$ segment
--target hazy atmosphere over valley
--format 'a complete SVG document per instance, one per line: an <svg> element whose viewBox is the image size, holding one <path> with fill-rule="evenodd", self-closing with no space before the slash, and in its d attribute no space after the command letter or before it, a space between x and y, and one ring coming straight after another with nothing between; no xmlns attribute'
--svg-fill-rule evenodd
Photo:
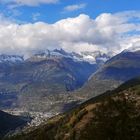
<svg viewBox="0 0 140 140"><path fill-rule="evenodd" d="M0 140L139 140L140 134L140 0L122 0L59 0L0 0Z"/></svg>

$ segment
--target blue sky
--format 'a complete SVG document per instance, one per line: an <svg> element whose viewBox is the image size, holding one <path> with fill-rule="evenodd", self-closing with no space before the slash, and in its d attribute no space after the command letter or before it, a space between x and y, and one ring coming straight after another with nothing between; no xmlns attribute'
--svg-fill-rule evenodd
<svg viewBox="0 0 140 140"><path fill-rule="evenodd" d="M69 17L75 17L82 13L89 15L91 18L95 18L96 17L102 13L114 13L123 11L134 10L140 10L140 0L60 0L59 2L46 4L47 3L43 3L43 2L37 5L33 5L33 6L26 4L18 6L18 5L14 8L8 8L13 4L12 2L6 3L4 2L8 0L2 0L3 2L1 2L0 7L0 13L3 13L5 16L13 18L22 22L30 22L43 21L49 23L53 23L61 19ZM85 4L85 6L76 10L76 9L72 11L68 11L64 10L66 8L65 7L73 5L79 5L81 4ZM13 0L9 0L10 1L15 1ZM21 1L23 0L18 0Z"/></svg>
<svg viewBox="0 0 140 140"><path fill-rule="evenodd" d="M104 53L110 53L114 55L126 49L131 48L140 48L140 0L76 0L0 0L0 53L13 54L19 54L29 56L34 53L40 51L48 49L63 49L67 51L80 53L83 52L100 51Z"/></svg>

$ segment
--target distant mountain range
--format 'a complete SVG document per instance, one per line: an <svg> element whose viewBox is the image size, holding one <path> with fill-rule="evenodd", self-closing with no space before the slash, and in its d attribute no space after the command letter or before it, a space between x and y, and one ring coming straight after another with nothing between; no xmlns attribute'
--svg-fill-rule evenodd
<svg viewBox="0 0 140 140"><path fill-rule="evenodd" d="M57 57L70 58L74 60L75 61L81 62L83 61L93 64L97 64L101 63L101 64L105 62L111 58L112 56L112 54L109 55L109 54L110 53L106 54L100 51L88 52L82 52L78 53L72 52L67 52L62 49L58 50L59 49L54 49L56 50L52 50L40 51L40 52L35 54L35 56L42 58L49 57Z"/></svg>
<svg viewBox="0 0 140 140"><path fill-rule="evenodd" d="M24 60L23 56L13 55L7 55L3 54L1 55L0 56L0 63L20 63L24 61Z"/></svg>
<svg viewBox="0 0 140 140"><path fill-rule="evenodd" d="M81 52L77 53L73 52L66 52L66 51L62 49L58 50L60 49L53 49L55 50L51 50L39 51L31 56L27 58L23 57L25 56L15 55L11 55L1 54L0 57L0 63L19 63L19 62L21 63L33 57L43 59L50 57L56 57L61 58L59 57L74 59L72 60L80 62L84 61L92 64L97 64L105 62L112 57L112 54L106 54L102 52L98 51L90 52Z"/></svg>
<svg viewBox="0 0 140 140"><path fill-rule="evenodd" d="M87 52L79 54L73 53L69 53L61 49L62 50L54 50L52 51L48 50L41 52L39 52L26 59L22 56L14 55L0 55L0 109L11 108L21 108L24 110L34 110L38 111L43 110L45 111L52 110L52 107L56 107L55 111L59 110L59 106L69 102L73 102L74 104L77 102L74 98L69 96L67 93L83 86L83 85L87 80L90 76L92 74L102 65L103 65L105 61L111 57L103 53L99 52L95 52L89 53Z"/></svg>

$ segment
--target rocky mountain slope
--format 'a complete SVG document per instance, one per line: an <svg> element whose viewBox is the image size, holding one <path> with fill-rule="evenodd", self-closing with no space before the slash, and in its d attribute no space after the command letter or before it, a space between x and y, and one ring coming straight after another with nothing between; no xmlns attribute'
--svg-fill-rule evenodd
<svg viewBox="0 0 140 140"><path fill-rule="evenodd" d="M121 53L115 56L110 59L95 73L89 79L87 83L78 93L78 96L82 96L86 98L88 97L88 98L101 94L106 91L109 90L113 89L117 87L124 82L130 79L140 75L140 51L133 51L129 50L129 51L126 50Z"/></svg>
<svg viewBox="0 0 140 140"><path fill-rule="evenodd" d="M135 79L131 80L122 85L118 88L112 91L105 92L105 93L82 104L78 107L64 114L61 114L50 119L45 123L36 128L30 128L30 130L21 133L6 139L15 140L30 140L28 139L37 140L93 140L110 140L108 139L115 140L139 140L140 134L140 81L140 77Z"/></svg>

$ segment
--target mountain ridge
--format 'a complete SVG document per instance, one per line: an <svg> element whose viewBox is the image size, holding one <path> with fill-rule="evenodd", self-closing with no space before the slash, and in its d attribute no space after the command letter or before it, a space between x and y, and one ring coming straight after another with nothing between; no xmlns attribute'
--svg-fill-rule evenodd
<svg viewBox="0 0 140 140"><path fill-rule="evenodd" d="M110 59L101 67L91 76L90 77L87 83L79 90L78 91L78 95L84 96L86 97L85 93L88 91L89 93L87 93L88 98L90 98L103 93L104 92L108 90L111 90L118 87L121 84L128 80L140 75L140 61L139 63L140 57L140 51L135 51L137 52L123 52L115 56ZM92 93L89 91L94 91L94 93Z"/></svg>

